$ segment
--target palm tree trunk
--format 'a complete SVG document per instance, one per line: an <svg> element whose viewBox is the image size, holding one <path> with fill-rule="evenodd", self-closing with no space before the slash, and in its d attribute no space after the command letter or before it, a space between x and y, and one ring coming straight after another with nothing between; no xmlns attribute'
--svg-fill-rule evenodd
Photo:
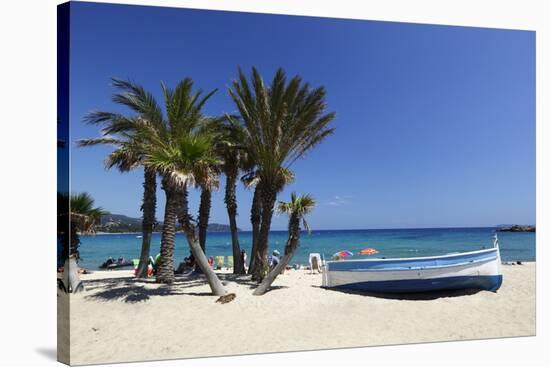
<svg viewBox="0 0 550 367"><path fill-rule="evenodd" d="M59 201L59 195L58 198L58 212L64 213L58 216L57 223L58 239L61 243L62 247L62 252L61 257L64 261L63 266L63 273L61 281L62 285L61 290L67 293L71 292L76 293L85 290L79 277L78 268L79 253L78 248L80 243L80 239L77 227L77 223L71 218L69 201Z"/></svg>
<svg viewBox="0 0 550 367"><path fill-rule="evenodd" d="M63 240L66 241L67 251L65 251L65 260L62 281L66 292L76 293L84 290L78 271L78 262L80 258L78 249L80 242L80 237L77 228L77 223L71 220L66 227L68 234Z"/></svg>
<svg viewBox="0 0 550 367"><path fill-rule="evenodd" d="M177 199L176 190L173 183L171 183L169 177L164 177L162 181L162 187L165 192L166 200L163 229L161 239L160 257L156 280L156 282L170 284L174 281L174 254L175 232L176 212L178 204Z"/></svg>
<svg viewBox="0 0 550 367"><path fill-rule="evenodd" d="M238 231L236 219L237 211L236 188L236 184L238 173L238 166L234 160L226 165L228 165L226 173L225 201L228 214L232 243L232 250L234 262L233 274L243 274L245 273L243 260L241 256L241 251L238 236Z"/></svg>
<svg viewBox="0 0 550 367"><path fill-rule="evenodd" d="M64 270L62 280L64 284L66 292L77 293L84 290L84 287L80 279L78 272L78 266L76 258L74 256L70 256L65 262L64 266Z"/></svg>
<svg viewBox="0 0 550 367"><path fill-rule="evenodd" d="M253 279L261 282L265 274L265 269L267 269L267 258L269 234L273 213L274 206L276 199L276 190L266 185L262 185L261 196L261 223L260 230L257 242L256 268L253 274Z"/></svg>
<svg viewBox="0 0 550 367"><path fill-rule="evenodd" d="M144 181L143 185L144 189L142 209L143 213L142 228L142 243L140 259L136 275L137 278L143 278L147 277L147 271L149 262L151 239L155 220L156 202L156 170L149 168L145 168L144 173Z"/></svg>
<svg viewBox="0 0 550 367"><path fill-rule="evenodd" d="M251 211L252 237L252 244L250 260L249 268L248 273L253 274L258 271L256 267L258 254L257 244L260 230L261 218L261 188L259 183L255 188L252 202Z"/></svg>
<svg viewBox="0 0 550 367"><path fill-rule="evenodd" d="M290 217L289 230L289 238L285 247L285 254L281 260L267 275L263 280L261 284L254 290L253 295L261 295L265 294L272 284L278 275L282 273L292 258L296 250L299 245L300 231L299 222L299 218L294 214Z"/></svg>
<svg viewBox="0 0 550 367"><path fill-rule="evenodd" d="M210 213L211 205L211 200L212 194L210 189L206 188L202 188L200 200L199 213L198 223L199 235L199 241L202 251L205 252L206 239Z"/></svg>
<svg viewBox="0 0 550 367"><path fill-rule="evenodd" d="M188 193L186 183L181 190L179 188L178 196L180 201L179 205L178 216L179 221L185 234L192 253L198 266L206 277L213 294L221 296L227 293L223 285L216 275L212 268L209 266L208 261L203 251L197 238L195 226L191 223L188 212Z"/></svg>

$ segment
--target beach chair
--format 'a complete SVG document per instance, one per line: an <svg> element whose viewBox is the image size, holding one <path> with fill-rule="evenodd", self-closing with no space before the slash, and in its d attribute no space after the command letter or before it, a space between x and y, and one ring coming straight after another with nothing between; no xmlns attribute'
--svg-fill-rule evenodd
<svg viewBox="0 0 550 367"><path fill-rule="evenodd" d="M321 257L319 253L311 253L310 252L309 257L310 269L312 275L316 269L320 274L322 271L322 267L321 269L322 264Z"/></svg>
<svg viewBox="0 0 550 367"><path fill-rule="evenodd" d="M217 270L221 270L223 268L224 264L224 256L216 256L215 259L215 269Z"/></svg>
<svg viewBox="0 0 550 367"><path fill-rule="evenodd" d="M233 256L228 256L227 259L227 267L228 269L232 269L234 266L234 260Z"/></svg>

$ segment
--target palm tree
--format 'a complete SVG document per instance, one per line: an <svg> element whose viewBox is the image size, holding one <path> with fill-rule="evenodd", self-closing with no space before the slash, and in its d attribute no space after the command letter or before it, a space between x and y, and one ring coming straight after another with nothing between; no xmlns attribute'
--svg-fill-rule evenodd
<svg viewBox="0 0 550 367"><path fill-rule="evenodd" d="M147 142L139 139L138 132L146 128L163 130L162 119L162 112L151 93L147 92L143 87L135 83L118 79L112 79L114 87L120 91L113 95L113 102L129 107L137 116L128 117L117 113L99 111L91 113L85 116L84 121L88 123L102 126L102 137L91 139L83 139L78 142L79 146L112 145L117 148L107 156L105 163L107 170L115 166L122 172L127 172L143 165L143 156ZM142 222L142 243L138 268L136 274L138 278L146 277L150 254L151 238L155 223L156 201L156 170L144 166L143 196L141 209L143 213Z"/></svg>
<svg viewBox="0 0 550 367"><path fill-rule="evenodd" d="M198 229L198 240L201 248L203 252L206 252L206 244L207 232L209 223L212 199L212 191L218 188L219 182L216 178L215 180L210 180L208 183L199 185L201 191L199 208L197 225ZM218 166L212 166L212 174L218 175ZM199 269L197 269L200 273L200 267Z"/></svg>
<svg viewBox="0 0 550 367"><path fill-rule="evenodd" d="M335 113L326 113L325 91L324 87L311 89L308 83L303 83L300 77L296 76L287 82L285 72L280 68L276 73L270 86L266 86L259 72L253 67L250 82L239 68L238 79L233 82L229 92L238 110L247 134L246 139L247 152L256 165L260 182L261 221L256 248L256 254L252 254L259 263L256 267L256 277L261 278L260 270L266 267L269 232L277 195L286 185L285 173L296 160L300 158L333 132L335 128L328 128L329 123L335 118Z"/></svg>
<svg viewBox="0 0 550 367"><path fill-rule="evenodd" d="M277 212L281 213L285 213L289 215L289 223L288 230L289 236L285 248L285 254L281 260L267 275L253 293L255 295L263 295L269 288L275 279L286 267L292 258L300 242L300 222L302 222L305 229L309 232L310 228L304 217L313 210L316 201L309 195L297 196L294 191L291 195L291 202L278 202Z"/></svg>
<svg viewBox="0 0 550 367"><path fill-rule="evenodd" d="M252 164L249 160L245 165L248 169L248 172L241 178L246 188L254 187L253 198L251 208L251 216L250 216L252 227L252 245L251 256L248 273L252 275L253 280L261 280L261 279L266 271L266 264L257 260L261 258L257 245L259 236L262 212L261 201L261 188L259 175L257 171L250 168ZM294 181L294 176L293 172L287 169L281 169L281 177L284 182L284 187Z"/></svg>
<svg viewBox="0 0 550 367"><path fill-rule="evenodd" d="M151 146L151 150L146 159L146 164L151 166L163 173L163 188L166 194L165 229L161 243L161 261L157 278L161 282L170 283L174 280L173 265L166 260L173 258L173 248L175 221L178 219L187 238L189 245L199 267L206 277L214 295L222 295L226 293L224 287L211 268L196 236L196 229L189 214L188 201L188 187L195 185L213 185L217 179L217 175L212 168L219 164L214 149L213 136L205 133L191 131L183 135L176 134L167 141L158 141Z"/></svg>
<svg viewBox="0 0 550 367"><path fill-rule="evenodd" d="M58 231L63 248L62 255L65 260L63 281L65 290L74 293L83 290L78 273L78 263L80 259L79 247L80 243L80 234L91 234L95 232L95 224L99 222L102 215L109 214L100 207L94 207L94 200L89 194L85 193L75 193L69 196L65 194L58 193L58 206L59 210Z"/></svg>
<svg viewBox="0 0 550 367"><path fill-rule="evenodd" d="M166 118L159 129L142 129L139 134L140 139L147 142L144 165L160 173L162 186L166 196L164 223L161 239L161 252L156 281L169 284L174 281L174 262L175 224L179 220L193 254L201 270L205 275L214 294L225 294L225 289L209 265L196 236L196 229L189 214L188 201L188 186L213 187L218 178L215 168L219 163L215 154L213 136L204 127L208 119L202 113L202 109L207 100L217 91L215 90L201 98L202 91L193 92L193 82L189 77L179 83L174 90L162 85L166 109Z"/></svg>
<svg viewBox="0 0 550 367"><path fill-rule="evenodd" d="M243 147L245 136L245 132L241 124L237 122L235 117L226 117L221 123L218 129L219 134L217 148L218 153L223 163L220 167L226 178L224 201L226 205L228 216L232 242L232 252L234 260L234 274L245 274L244 262L241 256L241 250L238 235L238 230L236 218L238 209L236 193L237 182L240 170L246 167L247 163L246 151Z"/></svg>
<svg viewBox="0 0 550 367"><path fill-rule="evenodd" d="M198 219L197 228L198 226L198 233L199 243L204 253L206 247L206 243L207 231L209 223L211 206L212 198L212 187L203 186L201 189L200 201Z"/></svg>

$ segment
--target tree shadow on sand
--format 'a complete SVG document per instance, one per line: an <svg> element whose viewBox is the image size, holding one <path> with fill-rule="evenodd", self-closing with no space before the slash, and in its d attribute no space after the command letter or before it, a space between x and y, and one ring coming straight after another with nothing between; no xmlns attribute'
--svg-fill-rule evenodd
<svg viewBox="0 0 550 367"><path fill-rule="evenodd" d="M85 296L86 300L105 301L110 301L119 300L129 303L136 303L148 301L153 297L180 296L212 296L210 290L203 292L191 292L187 290L195 287L208 286L207 280L203 274L194 273L190 274L177 275L174 281L171 285L164 285L156 283L154 279L116 278L110 278L85 281L85 288L87 293L92 293ZM230 282L246 286L250 289L255 289L259 284L251 279L251 275L242 275L236 274L225 273L217 275L225 286ZM271 286L270 291L287 288L287 286Z"/></svg>
<svg viewBox="0 0 550 367"><path fill-rule="evenodd" d="M343 293L377 298L397 300L405 300L418 301L433 300L441 298L450 298L473 295L481 291L482 290L476 289L454 290L412 293L380 293L359 291L333 288L329 288L318 286L311 286L313 287L331 291Z"/></svg>
<svg viewBox="0 0 550 367"><path fill-rule="evenodd" d="M176 277L175 281L170 285L157 284L153 279L115 278L96 280L90 280L85 282L86 291L93 293L84 297L89 300L107 301L120 300L129 303L135 303L147 301L152 297L161 296L174 296L178 295L197 296L212 296L211 291L201 292L192 292L186 291L186 289L203 286L207 284L206 279L202 276L187 277ZM148 285L153 285L153 287L148 287Z"/></svg>
<svg viewBox="0 0 550 367"><path fill-rule="evenodd" d="M245 275L225 273L223 274L218 274L218 276L225 286L228 282L233 282L242 285L248 286L249 289L256 289L259 285L259 283L251 279L251 275ZM287 286L275 286L270 286L270 290L284 289L289 287Z"/></svg>
<svg viewBox="0 0 550 367"><path fill-rule="evenodd" d="M225 286L228 282L233 282L238 284L247 286L252 289L257 287L260 284L251 279L251 275L237 274L228 273L225 273L221 274L217 274L220 279Z"/></svg>

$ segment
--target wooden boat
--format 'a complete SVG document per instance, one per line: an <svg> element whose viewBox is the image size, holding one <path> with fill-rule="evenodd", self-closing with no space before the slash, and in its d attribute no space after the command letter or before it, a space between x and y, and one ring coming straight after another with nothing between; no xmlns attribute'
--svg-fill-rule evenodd
<svg viewBox="0 0 550 367"><path fill-rule="evenodd" d="M478 289L496 292L502 284L501 261L497 235L495 235L492 248L468 252L429 257L383 259L371 259L328 261L324 264L323 279L323 287L330 288L355 290L378 293L407 293L465 289Z"/></svg>

